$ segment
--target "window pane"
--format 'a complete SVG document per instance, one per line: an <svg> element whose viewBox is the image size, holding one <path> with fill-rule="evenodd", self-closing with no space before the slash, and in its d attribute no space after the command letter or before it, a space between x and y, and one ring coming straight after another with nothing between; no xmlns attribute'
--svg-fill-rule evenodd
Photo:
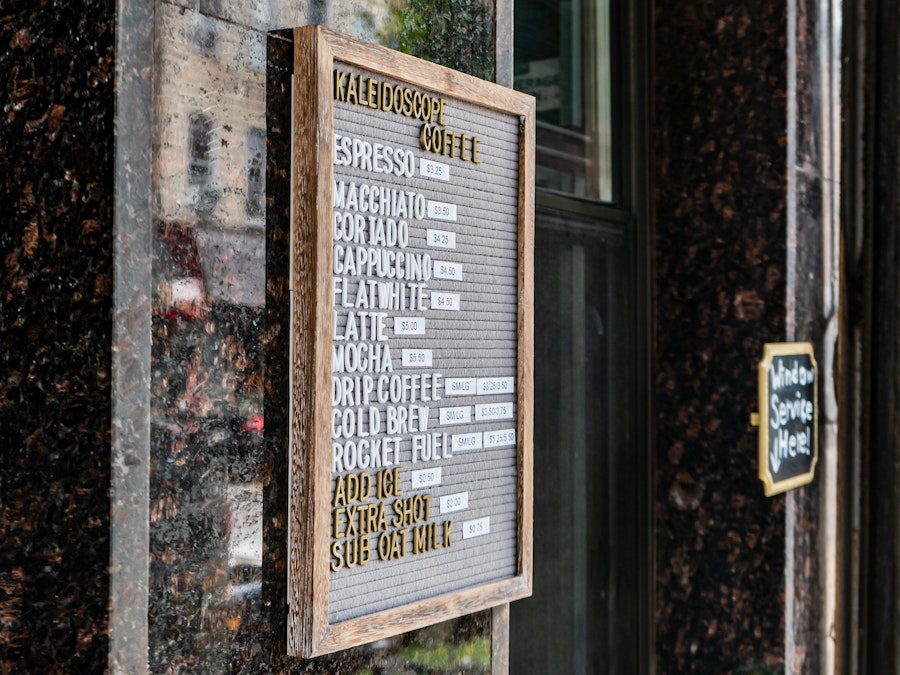
<svg viewBox="0 0 900 675"><path fill-rule="evenodd" d="M537 0L516 3L515 12L515 87L537 98L537 153L536 182L538 186L580 197L608 202L614 199L612 134L610 0L568 0L560 3Z"/></svg>
<svg viewBox="0 0 900 675"><path fill-rule="evenodd" d="M511 604L510 617L511 672L586 674L635 672L636 634L637 527L635 503L637 467L630 436L633 394L631 311L628 268L629 248L620 236L601 236L573 218L540 213L536 240L535 287L535 324L534 517L534 596Z"/></svg>

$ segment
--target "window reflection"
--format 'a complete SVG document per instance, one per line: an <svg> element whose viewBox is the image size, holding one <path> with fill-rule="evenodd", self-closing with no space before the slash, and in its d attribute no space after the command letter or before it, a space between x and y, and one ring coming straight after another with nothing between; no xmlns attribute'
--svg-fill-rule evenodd
<svg viewBox="0 0 900 675"><path fill-rule="evenodd" d="M262 603L263 493L267 478L263 444L263 382L265 370L260 340L265 308L265 71L259 55L265 36L196 12L181 11L163 3L158 16L160 34L167 37L157 57L160 82L156 97L156 145L154 183L155 239L152 372L153 382L151 496L151 670L227 672L237 652L231 636L267 629Z"/></svg>
<svg viewBox="0 0 900 675"><path fill-rule="evenodd" d="M494 80L494 26L492 6L479 0L389 0L386 4L371 2L356 11L361 28L372 36L372 40L388 47L489 80Z"/></svg>
<svg viewBox="0 0 900 675"><path fill-rule="evenodd" d="M158 4L154 149L154 241L152 327L152 438L150 490L150 668L152 672L285 672L477 674L490 671L490 612L484 612L308 662L288 659L280 635L285 635L283 608L265 594L264 585L284 584L284 578L272 579L264 539L273 528L285 527L286 503L274 507L266 500L272 489L275 461L265 444L263 402L267 373L264 355L266 261L265 256L266 159L265 34L239 26L240 9L225 0L203 0L200 8L228 19L224 20L164 3ZM340 3L316 3L333 25L346 18ZM259 1L251 21L267 26L275 6ZM300 25L309 21L296 19L280 25Z"/></svg>
<svg viewBox="0 0 900 675"><path fill-rule="evenodd" d="M534 465L541 487L534 494L534 550L548 552L534 557L534 596L510 605L511 672L570 673L574 675L635 672L634 647L637 521L633 504L637 473L630 435L631 405L629 355L627 272L629 251L622 237L589 228L589 223L573 217L541 213L536 237L535 310L540 319L535 326L535 387L540 399L534 418Z"/></svg>
<svg viewBox="0 0 900 675"><path fill-rule="evenodd" d="M246 173L247 179L246 210L248 217L261 219L264 215L265 185L265 130L257 127L251 127L249 131L246 144L247 150L247 166Z"/></svg>
<svg viewBox="0 0 900 675"><path fill-rule="evenodd" d="M534 467L542 482L534 497L534 549L551 553L534 557L534 596L510 606L511 672L636 673L639 637L637 596L640 531L638 519L640 460L634 444L635 379L633 244L625 210L612 222L585 215L602 209L585 208L583 200L612 203L616 198L613 132L611 3L607 0L519 0L515 6L515 87L535 95L537 104L536 183L539 188L535 222L535 351L535 376Z"/></svg>
<svg viewBox="0 0 900 675"><path fill-rule="evenodd" d="M586 0L582 2L518 2L515 9L515 88L536 96L537 111L536 186L579 197L608 202L614 199L611 92L611 61L612 55L609 0Z"/></svg>

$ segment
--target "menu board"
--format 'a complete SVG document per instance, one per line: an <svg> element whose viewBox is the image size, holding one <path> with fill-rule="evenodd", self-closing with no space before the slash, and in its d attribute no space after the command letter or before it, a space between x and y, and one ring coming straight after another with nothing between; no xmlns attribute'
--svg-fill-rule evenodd
<svg viewBox="0 0 900 675"><path fill-rule="evenodd" d="M531 425L533 405L533 97L317 27L296 30L292 260L292 411L289 549L289 650L305 657L346 648L531 595Z"/></svg>
<svg viewBox="0 0 900 675"><path fill-rule="evenodd" d="M818 456L817 368L812 345L808 343L774 343L765 345L763 358L759 365L760 432L759 437L759 476L764 485L765 495L770 496L810 483L813 479Z"/></svg>

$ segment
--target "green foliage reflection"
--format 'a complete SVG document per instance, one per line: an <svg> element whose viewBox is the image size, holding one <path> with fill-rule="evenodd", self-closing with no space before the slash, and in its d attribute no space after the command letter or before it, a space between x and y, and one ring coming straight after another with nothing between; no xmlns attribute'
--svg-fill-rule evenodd
<svg viewBox="0 0 900 675"><path fill-rule="evenodd" d="M388 0L387 10L361 9L357 17L373 33L380 44L488 80L494 80L494 27L493 4L475 0Z"/></svg>
<svg viewBox="0 0 900 675"><path fill-rule="evenodd" d="M486 669L490 667L491 646L489 636L479 636L467 641L457 643L445 644L430 647L414 644L401 649L397 654L413 668L423 667L425 672L444 671L449 669L468 668Z"/></svg>

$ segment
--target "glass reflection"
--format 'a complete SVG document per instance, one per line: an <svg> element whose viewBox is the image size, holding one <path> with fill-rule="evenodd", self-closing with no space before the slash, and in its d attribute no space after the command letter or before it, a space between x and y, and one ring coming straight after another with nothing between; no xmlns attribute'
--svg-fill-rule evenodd
<svg viewBox="0 0 900 675"><path fill-rule="evenodd" d="M194 41L212 53L215 37L210 38L209 23L221 19L251 28L260 33L311 24L325 25L341 33L386 46L489 80L494 80L494 3L483 0L294 0L286 2L273 2L269 0L199 0L199 12L193 13ZM248 56L261 55L264 68L265 51L255 51L251 43Z"/></svg>
<svg viewBox="0 0 900 675"><path fill-rule="evenodd" d="M261 1L245 3L201 0L202 13L162 3L156 9L157 32L153 210L155 223L153 264L150 576L150 667L152 672L193 672L486 673L490 671L490 611L307 662L285 657L283 591L265 593L265 583L277 587L285 581L264 576L267 528L285 527L286 503L273 510L265 495L276 473L264 440L263 398L266 374L262 337L265 326L266 34L250 28L310 23L298 17L281 24L289 12L323 20L339 30L384 41L407 39L405 6L394 2L274 4ZM484 70L483 46L471 46L459 55Z"/></svg>
<svg viewBox="0 0 900 675"><path fill-rule="evenodd" d="M636 672L633 662L633 590L636 577L633 552L638 530L630 500L636 483L634 464L629 442L627 294L623 292L629 251L620 237L589 230L574 218L542 214L535 240L540 262L535 269L535 311L542 318L535 328L535 350L543 357L535 363L535 390L541 392L541 405L536 408L534 423L534 467L544 489L534 491L534 550L554 553L535 557L533 597L511 604L510 630L511 672L569 673L575 675Z"/></svg>
<svg viewBox="0 0 900 675"><path fill-rule="evenodd" d="M262 606L263 490L269 476L263 450L263 384L265 373L260 340L265 308L265 35L195 12L161 4L157 13L159 40L154 187L155 235L153 329L153 447L151 477L151 666L154 671L185 669L225 672L239 653L231 638L238 633L262 629L266 623Z"/></svg>
<svg viewBox="0 0 900 675"><path fill-rule="evenodd" d="M352 2L357 19L354 33L367 40L489 80L494 80L494 18L492 5L475 0L370 0L364 3Z"/></svg>
<svg viewBox="0 0 900 675"><path fill-rule="evenodd" d="M583 2L550 3L530 1L517 3L515 10L515 56L514 87L537 97L536 186L579 197L608 202L614 199L613 165L611 64L612 60L611 9L609 0L587 0Z"/></svg>

